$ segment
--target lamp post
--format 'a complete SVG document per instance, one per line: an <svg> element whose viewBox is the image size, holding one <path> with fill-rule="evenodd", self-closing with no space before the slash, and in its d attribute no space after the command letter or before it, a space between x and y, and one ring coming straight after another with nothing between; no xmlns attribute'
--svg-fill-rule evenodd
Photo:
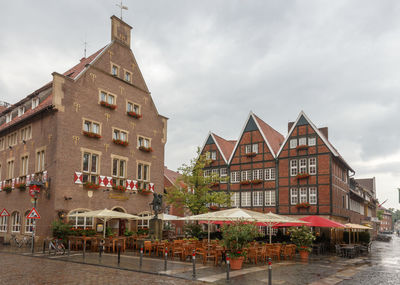
<svg viewBox="0 0 400 285"><path fill-rule="evenodd" d="M38 193L40 192L40 188L43 184L40 182L35 181L31 181L29 184L29 193L34 200L33 201L33 206L35 209L36 210L37 205ZM32 232L32 246L31 251L32 249L32 254L34 254L34 249L36 225L36 219L33 219L32 224L33 227Z"/></svg>

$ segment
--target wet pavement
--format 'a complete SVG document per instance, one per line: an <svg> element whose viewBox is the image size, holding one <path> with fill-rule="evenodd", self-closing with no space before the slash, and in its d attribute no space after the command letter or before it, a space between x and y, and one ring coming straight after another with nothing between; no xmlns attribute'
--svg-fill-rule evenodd
<svg viewBox="0 0 400 285"><path fill-rule="evenodd" d="M135 280L134 284L154 284L145 280L154 279L158 281L163 280L170 284L183 284L182 282L191 283L194 278L196 283L233 284L268 284L268 267L265 263L261 264L244 264L243 269L230 272L230 281L226 282L226 264L214 266L210 260L205 266L197 258L196 263L196 275L193 279L193 265L189 260L185 262L168 259L166 269L164 259L160 258L144 256L141 266L139 257L137 252L128 252L121 254L119 265L117 255L106 253L100 259L98 253L86 252L84 256L81 252L71 252L69 256L65 255L50 256L37 249L33 257L28 249L18 249L17 255L15 248L4 247L0 249L0 256L2 260L5 254L19 258L29 258L31 262L40 264L42 260L74 264L74 266L87 266L101 268L99 275L106 274L106 270L115 270L129 276ZM273 261L272 270L272 284L368 284L400 284L400 238L394 237L390 243L382 242L374 242L370 254L351 259L338 257L333 255L310 256L309 262L303 264L297 257L292 260ZM79 279L79 282L70 284L92 284ZM75 276L72 264L70 273ZM0 274L0 284L5 281ZM140 279L143 274L150 277ZM117 281L113 284L124 284ZM13 254L8 254L4 252L13 252ZM49 282L44 284L58 284Z"/></svg>

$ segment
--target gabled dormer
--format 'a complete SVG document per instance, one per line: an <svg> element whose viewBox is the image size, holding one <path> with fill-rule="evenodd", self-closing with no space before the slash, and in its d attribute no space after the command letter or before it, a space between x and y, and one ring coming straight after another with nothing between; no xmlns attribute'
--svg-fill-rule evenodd
<svg viewBox="0 0 400 285"><path fill-rule="evenodd" d="M201 150L201 154L206 154L207 158L211 160L210 166L224 165L228 165L228 160L231 154L234 147L236 141L226 140L219 136L211 132L209 132Z"/></svg>

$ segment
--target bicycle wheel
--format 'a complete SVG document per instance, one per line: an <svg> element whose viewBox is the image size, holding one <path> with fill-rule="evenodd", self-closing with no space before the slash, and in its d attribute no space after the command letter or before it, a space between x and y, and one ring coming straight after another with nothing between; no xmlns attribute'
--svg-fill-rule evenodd
<svg viewBox="0 0 400 285"><path fill-rule="evenodd" d="M25 241L21 240L15 239L16 243L19 248L21 248L24 242Z"/></svg>
<svg viewBox="0 0 400 285"><path fill-rule="evenodd" d="M60 252L62 256L63 255L65 254L65 247L62 243L58 245L57 250L59 254Z"/></svg>
<svg viewBox="0 0 400 285"><path fill-rule="evenodd" d="M49 246L49 254L50 256L54 249L54 256L56 253L56 249L52 241L50 241Z"/></svg>

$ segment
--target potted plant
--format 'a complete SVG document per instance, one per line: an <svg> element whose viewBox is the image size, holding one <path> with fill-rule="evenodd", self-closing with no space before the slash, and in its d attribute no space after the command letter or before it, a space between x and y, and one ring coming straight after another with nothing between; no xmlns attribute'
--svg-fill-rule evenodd
<svg viewBox="0 0 400 285"><path fill-rule="evenodd" d="M108 108L112 110L115 110L117 106L113 104L110 104L105 101L101 101L100 104L102 106Z"/></svg>
<svg viewBox="0 0 400 285"><path fill-rule="evenodd" d="M307 173L300 173L299 174L298 173L296 177L299 181L299 179L304 179L309 177L310 175Z"/></svg>
<svg viewBox="0 0 400 285"><path fill-rule="evenodd" d="M118 144L116 145L127 146L130 144L126 141L125 141L118 139L113 139L113 143Z"/></svg>
<svg viewBox="0 0 400 285"><path fill-rule="evenodd" d="M138 119L142 118L142 115L132 111L127 111L127 115L132 117Z"/></svg>
<svg viewBox="0 0 400 285"><path fill-rule="evenodd" d="M257 155L257 153L255 152L249 152L251 153L246 153L246 157L253 157Z"/></svg>
<svg viewBox="0 0 400 285"><path fill-rule="evenodd" d="M234 270L241 269L244 258L246 255L245 249L248 247L249 243L259 236L260 234L257 227L254 223L246 223L243 221L239 221L231 224L224 225L222 228L222 241L225 247L229 252L231 260L231 269Z"/></svg>
<svg viewBox="0 0 400 285"><path fill-rule="evenodd" d="M100 186L101 185L91 182L88 181L83 184L86 189L98 189Z"/></svg>
<svg viewBox="0 0 400 285"><path fill-rule="evenodd" d="M250 182L254 185L260 184L264 181L260 179L255 179Z"/></svg>
<svg viewBox="0 0 400 285"><path fill-rule="evenodd" d="M240 180L240 185L250 185L251 183L251 181L249 180L242 180L241 182Z"/></svg>
<svg viewBox="0 0 400 285"><path fill-rule="evenodd" d="M139 150L146 152L152 152L153 150L151 147L139 146Z"/></svg>
<svg viewBox="0 0 400 285"><path fill-rule="evenodd" d="M83 135L87 136L87 137L99 139L101 138L101 135L96 133L87 131L83 131Z"/></svg>
<svg viewBox="0 0 400 285"><path fill-rule="evenodd" d="M7 192L8 193L10 193L11 192L13 188L12 188L11 184L7 184L3 186L3 190Z"/></svg>
<svg viewBox="0 0 400 285"><path fill-rule="evenodd" d="M121 185L114 185L113 184L112 189L116 191L124 192L126 191L126 187Z"/></svg>
<svg viewBox="0 0 400 285"><path fill-rule="evenodd" d="M145 189L140 189L139 188L138 193L144 195L149 195L153 193L151 190Z"/></svg>
<svg viewBox="0 0 400 285"><path fill-rule="evenodd" d="M22 191L25 190L26 190L26 183L19 183L14 186Z"/></svg>
<svg viewBox="0 0 400 285"><path fill-rule="evenodd" d="M310 208L311 205L309 204L311 203L305 202L301 203L296 204L296 208L298 209L303 208L308 209L306 208Z"/></svg>
<svg viewBox="0 0 400 285"><path fill-rule="evenodd" d="M289 230L290 234L291 234L290 239L297 247L298 250L302 261L307 261L308 259L309 254L311 251L312 242L315 240L315 236L312 233L309 227L303 226L297 228L293 228Z"/></svg>

